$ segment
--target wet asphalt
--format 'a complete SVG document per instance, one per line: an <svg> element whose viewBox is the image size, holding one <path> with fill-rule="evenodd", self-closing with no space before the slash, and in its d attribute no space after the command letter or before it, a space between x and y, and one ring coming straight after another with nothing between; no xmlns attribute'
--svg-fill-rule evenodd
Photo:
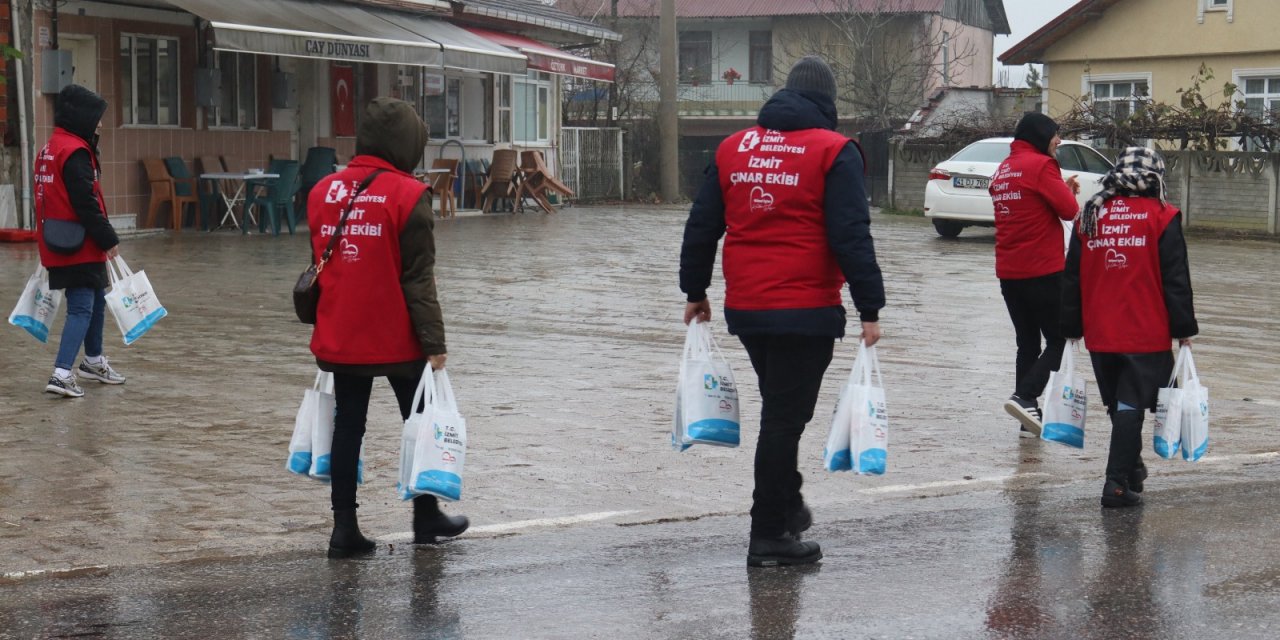
<svg viewBox="0 0 1280 640"><path fill-rule="evenodd" d="M719 337L743 389L744 447L672 452L667 443L671 390L683 335L675 276L682 211L634 207L575 207L555 214L466 218L438 222L439 281L449 334L450 370L471 437L463 501L447 510L472 516L475 530L446 545L416 549L407 544L408 508L393 497L398 427L389 388L377 385L365 449L370 481L360 491L362 527L383 542L372 559L332 563L322 556L328 528L325 486L283 472L284 454L298 401L315 373L306 349L307 329L293 320L286 293L307 257L303 238L189 232L129 240L121 250L135 270L144 267L171 316L127 349L108 323L107 356L131 380L122 387L88 386L86 399L67 401L40 394L55 351L9 326L0 335L0 594L0 637L853 638L1270 638L1280 636L1280 540L1276 525L1280 439L1275 437L1280 303L1273 284L1280 244L1193 236L1190 248L1201 334L1196 361L1210 391L1214 419L1210 456L1199 464L1152 460L1146 507L1118 513L1097 508L1108 428L1095 398L1083 451L1016 437L1016 424L998 408L1012 386L1012 336L993 274L991 232L967 229L958 241L941 241L923 219L877 216L874 225L889 297L881 349L891 420L889 475L872 479L819 471L825 420L854 352L852 340L840 346L800 453L824 562L806 569L749 570L744 566L756 387L741 347L719 327ZM16 300L36 260L31 246L0 244L0 300Z"/></svg>

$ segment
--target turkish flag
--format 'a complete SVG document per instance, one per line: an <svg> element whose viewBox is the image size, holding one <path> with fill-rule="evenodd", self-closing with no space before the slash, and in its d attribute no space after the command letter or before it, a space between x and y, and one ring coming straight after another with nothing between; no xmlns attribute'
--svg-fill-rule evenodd
<svg viewBox="0 0 1280 640"><path fill-rule="evenodd" d="M354 67L335 65L331 65L332 116L333 136L338 137L350 137L355 136L356 130L354 106Z"/></svg>

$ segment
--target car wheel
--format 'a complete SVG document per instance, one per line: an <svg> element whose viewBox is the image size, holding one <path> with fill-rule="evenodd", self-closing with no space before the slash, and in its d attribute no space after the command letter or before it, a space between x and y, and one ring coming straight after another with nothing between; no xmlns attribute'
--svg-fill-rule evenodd
<svg viewBox="0 0 1280 640"><path fill-rule="evenodd" d="M954 238L959 236L964 226L963 224L958 222L945 220L934 220L933 222L936 230L939 235L946 238Z"/></svg>

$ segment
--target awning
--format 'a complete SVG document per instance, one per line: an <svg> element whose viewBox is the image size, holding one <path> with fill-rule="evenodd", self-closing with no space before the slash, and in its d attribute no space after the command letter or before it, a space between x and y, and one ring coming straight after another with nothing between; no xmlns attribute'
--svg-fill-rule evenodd
<svg viewBox="0 0 1280 640"><path fill-rule="evenodd" d="M525 73L525 59L496 44L486 42L462 29L446 22L368 7L297 0L167 0L172 4L209 21L213 29L214 49L315 59L453 68L498 73Z"/></svg>
<svg viewBox="0 0 1280 640"><path fill-rule="evenodd" d="M615 69L613 65L573 55L541 42L522 36L472 27L467 27L473 34L523 53L528 61L528 68L564 75L600 81L613 82L615 77Z"/></svg>

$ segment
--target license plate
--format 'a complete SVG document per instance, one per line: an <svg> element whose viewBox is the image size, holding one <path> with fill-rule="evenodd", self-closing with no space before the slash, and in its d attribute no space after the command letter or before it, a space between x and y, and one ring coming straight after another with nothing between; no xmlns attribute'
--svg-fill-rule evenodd
<svg viewBox="0 0 1280 640"><path fill-rule="evenodd" d="M978 189L988 189L990 180L985 178L953 177L953 186L957 188Z"/></svg>

